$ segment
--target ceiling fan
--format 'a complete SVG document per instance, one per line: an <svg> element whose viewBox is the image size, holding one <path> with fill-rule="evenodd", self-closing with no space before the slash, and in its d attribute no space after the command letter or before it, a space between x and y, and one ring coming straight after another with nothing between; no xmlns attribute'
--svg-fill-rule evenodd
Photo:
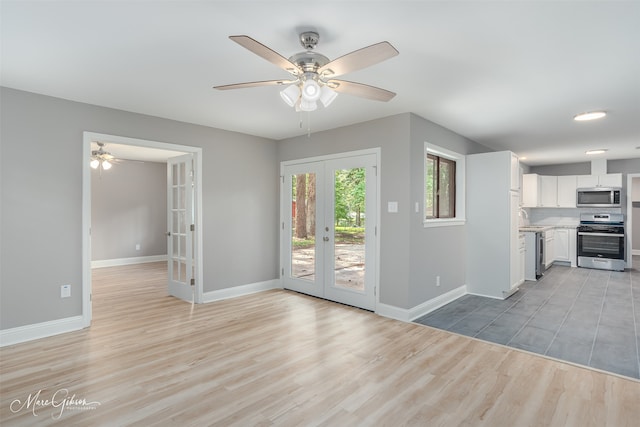
<svg viewBox="0 0 640 427"><path fill-rule="evenodd" d="M288 59L266 46L246 35L230 36L230 39L289 73L293 76L290 80L270 80L215 86L215 89L224 90L263 86L288 86L280 92L283 99L289 106L295 107L297 111L312 111L316 109L318 99L325 108L334 100L338 93L344 93L374 100L386 102L392 99L396 94L390 91L361 83L335 79L339 76L371 66L395 56L399 53L391 44L385 41L365 47L347 54L331 61L326 56L314 51L319 39L319 34L313 30L300 33L299 40L305 51L295 54Z"/></svg>
<svg viewBox="0 0 640 427"><path fill-rule="evenodd" d="M99 142L95 142L98 146L98 150L92 150L90 164L91 168L96 169L100 168L100 170L109 170L113 164L116 160L114 156L110 153L105 150L105 143Z"/></svg>

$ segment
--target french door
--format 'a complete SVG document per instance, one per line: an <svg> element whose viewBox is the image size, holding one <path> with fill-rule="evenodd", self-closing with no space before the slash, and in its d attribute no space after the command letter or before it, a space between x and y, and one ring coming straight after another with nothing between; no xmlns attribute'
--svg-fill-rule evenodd
<svg viewBox="0 0 640 427"><path fill-rule="evenodd" d="M338 158L312 161L288 162L283 164L281 244L282 276L283 286L288 289L346 304L370 310L375 310L375 301L377 242L377 153L345 155Z"/></svg>
<svg viewBox="0 0 640 427"><path fill-rule="evenodd" d="M189 154L168 159L167 163L168 191L167 197L168 213L167 223L169 228L168 235L168 294L187 301L194 301L195 297L194 279L195 275L194 250L194 227L195 223L194 208L194 191L195 193L193 155Z"/></svg>

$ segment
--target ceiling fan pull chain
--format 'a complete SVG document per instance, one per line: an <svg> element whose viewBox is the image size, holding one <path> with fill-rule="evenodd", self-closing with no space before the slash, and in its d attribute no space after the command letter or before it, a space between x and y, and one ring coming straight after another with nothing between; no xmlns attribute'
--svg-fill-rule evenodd
<svg viewBox="0 0 640 427"><path fill-rule="evenodd" d="M311 134L310 127L310 118L311 120L310 112L307 112L307 136L309 139Z"/></svg>

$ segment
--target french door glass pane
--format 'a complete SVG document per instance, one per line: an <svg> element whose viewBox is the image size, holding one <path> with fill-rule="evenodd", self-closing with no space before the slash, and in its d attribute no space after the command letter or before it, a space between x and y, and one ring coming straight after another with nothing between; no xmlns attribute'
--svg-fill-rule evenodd
<svg viewBox="0 0 640 427"><path fill-rule="evenodd" d="M316 258L315 235L316 200L315 193L315 186L316 176L313 172L304 174L292 175L292 193L291 198L292 202L291 221L290 227L291 233L291 271L289 272L291 277L313 281L315 280Z"/></svg>
<svg viewBox="0 0 640 427"><path fill-rule="evenodd" d="M334 286L356 290L364 292L365 260L365 243L364 238L365 234L366 180L366 168L354 168L346 170L335 170L334 176Z"/></svg>

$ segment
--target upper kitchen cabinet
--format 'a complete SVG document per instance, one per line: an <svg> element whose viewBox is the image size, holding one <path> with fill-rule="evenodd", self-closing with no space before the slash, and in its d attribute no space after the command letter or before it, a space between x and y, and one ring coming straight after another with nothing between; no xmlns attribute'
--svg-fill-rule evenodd
<svg viewBox="0 0 640 427"><path fill-rule="evenodd" d="M538 207L557 207L557 192L558 178L555 176L538 176L539 181L540 193Z"/></svg>
<svg viewBox="0 0 640 427"><path fill-rule="evenodd" d="M514 154L508 151L475 154L466 156L466 226L467 252L467 288L470 293L503 299L515 292L520 283L519 228L519 194L517 190L519 179L519 166L513 159Z"/></svg>
<svg viewBox="0 0 640 427"><path fill-rule="evenodd" d="M577 176L573 175L569 176L557 176L557 203L558 207L565 207L576 208L576 202Z"/></svg>
<svg viewBox="0 0 640 427"><path fill-rule="evenodd" d="M535 174L524 174L522 181L522 207L538 207L539 203L540 195L540 190L539 175Z"/></svg>
<svg viewBox="0 0 640 427"><path fill-rule="evenodd" d="M591 175L579 175L577 178L577 187L580 188L605 187L622 187L622 173L617 173L615 174Z"/></svg>
<svg viewBox="0 0 640 427"><path fill-rule="evenodd" d="M523 186L522 193L523 207L576 207L576 186L577 180L576 176L544 176L536 174L525 174L523 177Z"/></svg>

